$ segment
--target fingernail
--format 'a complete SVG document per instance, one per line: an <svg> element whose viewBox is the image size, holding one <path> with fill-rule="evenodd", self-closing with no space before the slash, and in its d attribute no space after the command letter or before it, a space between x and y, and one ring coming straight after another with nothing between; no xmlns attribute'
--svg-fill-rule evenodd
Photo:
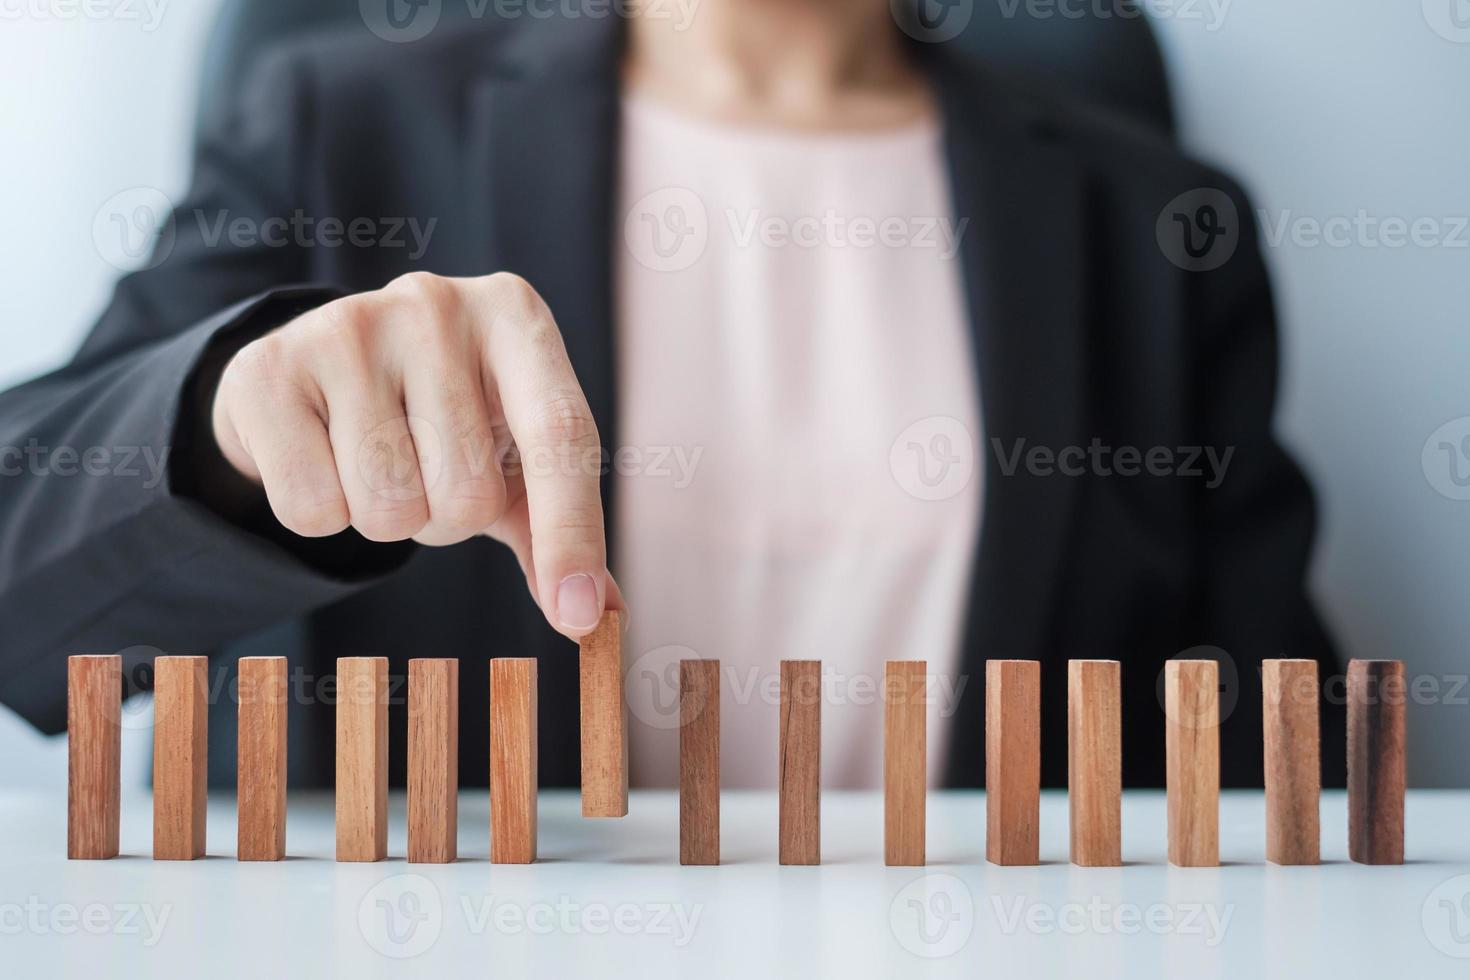
<svg viewBox="0 0 1470 980"><path fill-rule="evenodd" d="M557 604L558 616L563 628L580 631L595 628L601 618L597 590L593 578L586 574L575 574L565 578L559 586Z"/></svg>

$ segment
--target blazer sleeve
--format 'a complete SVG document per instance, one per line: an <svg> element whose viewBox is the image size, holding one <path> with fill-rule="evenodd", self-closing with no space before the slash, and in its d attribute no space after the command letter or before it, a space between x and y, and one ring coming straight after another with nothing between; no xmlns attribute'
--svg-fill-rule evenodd
<svg viewBox="0 0 1470 980"><path fill-rule="evenodd" d="M124 651L142 661L157 652L200 653L238 636L331 602L397 568L408 558L412 546L373 545L350 531L318 543L294 538L271 518L263 494L224 467L206 427L214 380L234 349L341 293L329 286L304 285L311 269L305 250L281 234L232 235L231 224L263 232L308 204L296 189L311 166L312 114L309 79L302 59L284 52L266 58L227 116L208 123L198 143L191 189L174 209L144 269L121 279L108 306L69 365L0 394L0 700L46 732L65 728L67 655Z"/></svg>

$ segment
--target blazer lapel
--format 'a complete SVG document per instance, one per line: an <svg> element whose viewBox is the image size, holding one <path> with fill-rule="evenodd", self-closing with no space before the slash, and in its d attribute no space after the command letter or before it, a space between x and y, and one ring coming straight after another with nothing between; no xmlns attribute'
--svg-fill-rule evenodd
<svg viewBox="0 0 1470 980"><path fill-rule="evenodd" d="M956 217L969 217L973 235L962 243L965 283L972 321L984 428L984 513L960 670L968 678L947 766L948 784L976 785L983 770L983 677L986 658L1048 659L1049 625L1054 615L1077 479L1029 472L1025 454L1036 446L1055 452L1081 443L1085 404L1085 187L1079 164L1052 137L1043 118L1031 116L982 77L959 78L940 70Z"/></svg>

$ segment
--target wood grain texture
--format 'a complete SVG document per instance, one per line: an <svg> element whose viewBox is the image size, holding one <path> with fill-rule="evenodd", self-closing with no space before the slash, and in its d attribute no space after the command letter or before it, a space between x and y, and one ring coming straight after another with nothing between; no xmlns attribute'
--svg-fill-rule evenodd
<svg viewBox="0 0 1470 980"><path fill-rule="evenodd" d="M204 856L206 849L208 659L202 656L160 656L154 662L155 725L153 735L153 856L155 860L193 860Z"/></svg>
<svg viewBox="0 0 1470 980"><path fill-rule="evenodd" d="M1219 865L1219 694L1218 663L1212 660L1170 660L1165 662L1165 701L1168 856L1170 863L1182 867L1215 867Z"/></svg>
<svg viewBox="0 0 1470 980"><path fill-rule="evenodd" d="M1068 754L1070 859L1074 865L1094 867L1121 866L1121 682L1119 661L1071 660L1068 666Z"/></svg>
<svg viewBox="0 0 1470 980"><path fill-rule="evenodd" d="M1353 862L1374 865L1402 864L1404 859L1404 810L1406 787L1406 681L1403 661L1351 660L1348 672L1348 774L1349 856Z"/></svg>
<svg viewBox="0 0 1470 980"><path fill-rule="evenodd" d="M885 865L890 866L923 866L926 859L926 731L927 713L925 701L927 665L925 661L888 661L885 666L885 739L884 780L885 802Z"/></svg>
<svg viewBox="0 0 1470 980"><path fill-rule="evenodd" d="M821 662L816 660L787 660L780 663L779 807L779 863L783 865L817 865L821 864L820 801L821 716Z"/></svg>
<svg viewBox="0 0 1470 980"><path fill-rule="evenodd" d="M457 826L459 747L459 662L455 659L411 659L408 664L407 859L408 863L451 863L457 859Z"/></svg>
<svg viewBox="0 0 1470 980"><path fill-rule="evenodd" d="M122 679L120 655L70 656L68 666L68 859L95 860L115 858L119 853L120 818L121 706Z"/></svg>
<svg viewBox="0 0 1470 980"><path fill-rule="evenodd" d="M1272 659L1263 661L1263 722L1267 860L1278 865L1314 865L1320 863L1320 754L1318 668L1315 660L1291 659Z"/></svg>
<svg viewBox="0 0 1470 980"><path fill-rule="evenodd" d="M720 665L718 660L681 660L680 665L679 794L680 808L680 865L718 865L720 861Z"/></svg>
<svg viewBox="0 0 1470 980"><path fill-rule="evenodd" d="M582 816L592 818L627 816L628 809L628 768L627 713L623 684L621 615L618 611L608 610L595 630L581 640L579 657L580 671L581 785Z"/></svg>
<svg viewBox="0 0 1470 980"><path fill-rule="evenodd" d="M1039 661L991 660L986 663L986 855L989 862L999 865L1037 865L1039 861L1040 723L1040 665Z"/></svg>
<svg viewBox="0 0 1470 980"><path fill-rule="evenodd" d="M535 861L537 853L537 663L534 658L497 658L490 661L490 736L491 862L503 864L528 864Z"/></svg>
<svg viewBox="0 0 1470 980"><path fill-rule="evenodd" d="M388 661L381 657L351 657L337 660L336 761L336 859L340 862L374 862L386 858L387 827L388 705Z"/></svg>
<svg viewBox="0 0 1470 980"><path fill-rule="evenodd" d="M237 859L241 861L283 861L286 852L287 794L287 660L283 657L248 657L238 660Z"/></svg>

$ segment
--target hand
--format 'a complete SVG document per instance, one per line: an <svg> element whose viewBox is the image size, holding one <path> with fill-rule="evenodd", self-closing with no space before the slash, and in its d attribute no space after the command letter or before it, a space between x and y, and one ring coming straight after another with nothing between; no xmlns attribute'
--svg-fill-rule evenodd
<svg viewBox="0 0 1470 980"><path fill-rule="evenodd" d="M529 283L509 273L455 279L414 272L377 290L332 302L247 345L229 362L220 379L212 407L212 431L224 457L240 474L262 486L278 522L299 535L320 538L352 527L372 541L414 540L430 546L449 545L482 533L513 548L533 595L554 628L575 639L594 628L605 608L622 608L622 597L608 572L599 480L602 458L598 432L550 311Z"/></svg>

